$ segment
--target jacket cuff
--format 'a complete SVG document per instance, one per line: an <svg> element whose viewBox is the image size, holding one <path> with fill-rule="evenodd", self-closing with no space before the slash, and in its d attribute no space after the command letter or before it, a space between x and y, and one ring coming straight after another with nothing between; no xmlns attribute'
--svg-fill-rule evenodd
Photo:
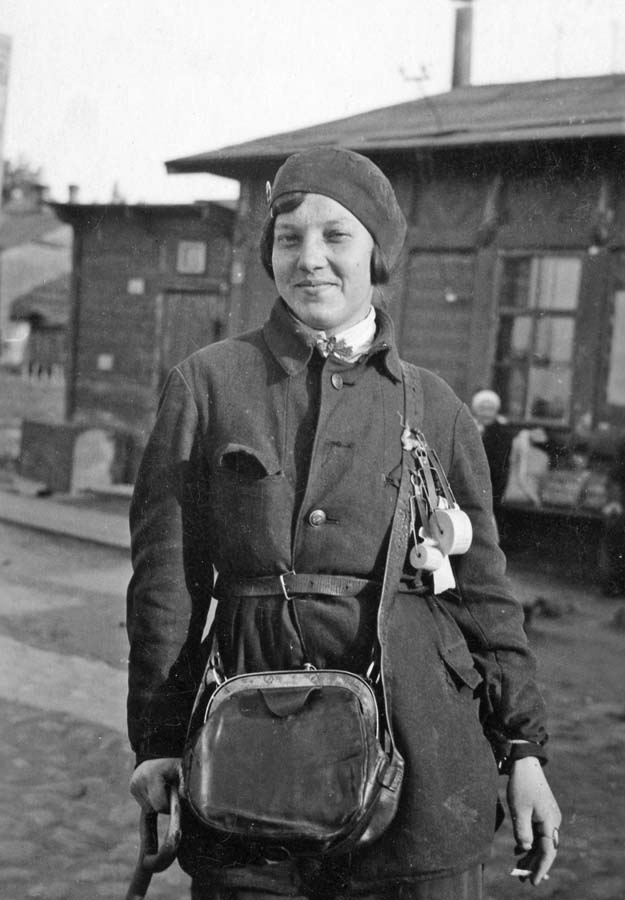
<svg viewBox="0 0 625 900"><path fill-rule="evenodd" d="M135 754L136 766L147 760L167 758L182 758L184 747L184 738L182 741L172 740L172 736L168 736L153 734L139 742L135 749Z"/></svg>
<svg viewBox="0 0 625 900"><path fill-rule="evenodd" d="M499 774L510 775L513 764L518 760L529 757L537 758L543 767L547 763L548 759L548 754L544 746L536 742L530 741L509 741L505 746L503 756L500 757L499 764Z"/></svg>

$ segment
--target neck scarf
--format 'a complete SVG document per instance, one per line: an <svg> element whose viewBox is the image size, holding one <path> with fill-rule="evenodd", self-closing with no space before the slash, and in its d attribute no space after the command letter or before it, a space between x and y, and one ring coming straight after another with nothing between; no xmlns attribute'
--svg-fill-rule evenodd
<svg viewBox="0 0 625 900"><path fill-rule="evenodd" d="M347 329L329 337L324 331L315 332L315 345L323 357L331 356L347 363L354 363L372 346L376 331L376 323L375 308L371 306L365 318Z"/></svg>

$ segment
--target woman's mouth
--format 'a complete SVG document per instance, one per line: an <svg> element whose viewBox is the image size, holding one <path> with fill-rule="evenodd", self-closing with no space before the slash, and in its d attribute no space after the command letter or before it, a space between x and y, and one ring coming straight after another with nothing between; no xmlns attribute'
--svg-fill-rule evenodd
<svg viewBox="0 0 625 900"><path fill-rule="evenodd" d="M316 281L307 280L296 283L296 287L313 290L318 289L335 286L333 282L321 281Z"/></svg>

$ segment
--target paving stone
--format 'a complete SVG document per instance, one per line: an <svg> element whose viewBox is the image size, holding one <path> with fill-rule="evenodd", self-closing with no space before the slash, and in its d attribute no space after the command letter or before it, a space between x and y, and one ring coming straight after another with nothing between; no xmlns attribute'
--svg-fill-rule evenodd
<svg viewBox="0 0 625 900"><path fill-rule="evenodd" d="M26 840L0 839L0 863L18 863L26 862L32 859L37 855L38 847L34 842Z"/></svg>
<svg viewBox="0 0 625 900"><path fill-rule="evenodd" d="M128 889L130 879L130 875L127 881L113 881L96 885L94 889L96 896L104 898L113 898L116 900L124 896ZM154 900L154 893L152 889L150 889L150 894L151 900Z"/></svg>
<svg viewBox="0 0 625 900"><path fill-rule="evenodd" d="M0 872L1 877L4 882L15 881L30 880L32 872L30 868L22 868L14 866L12 867L3 867Z"/></svg>
<svg viewBox="0 0 625 900"><path fill-rule="evenodd" d="M47 828L57 821L58 817L55 811L44 808L35 808L24 810L24 814L26 821L36 828Z"/></svg>
<svg viewBox="0 0 625 900"><path fill-rule="evenodd" d="M71 888L69 883L65 881L54 881L46 884L44 897L48 900L65 900L69 895Z"/></svg>

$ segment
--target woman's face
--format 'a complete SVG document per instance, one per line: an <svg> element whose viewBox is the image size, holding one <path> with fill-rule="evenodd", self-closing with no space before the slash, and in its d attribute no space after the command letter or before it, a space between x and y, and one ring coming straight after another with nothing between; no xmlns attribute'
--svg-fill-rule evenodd
<svg viewBox="0 0 625 900"><path fill-rule="evenodd" d="M323 330L330 335L349 327L365 317L371 304L372 288L370 271L371 257L374 244L371 234L351 212L331 198L317 194L307 194L298 209L278 215L275 222L272 263L275 282L280 294L296 317L314 329Z"/></svg>

